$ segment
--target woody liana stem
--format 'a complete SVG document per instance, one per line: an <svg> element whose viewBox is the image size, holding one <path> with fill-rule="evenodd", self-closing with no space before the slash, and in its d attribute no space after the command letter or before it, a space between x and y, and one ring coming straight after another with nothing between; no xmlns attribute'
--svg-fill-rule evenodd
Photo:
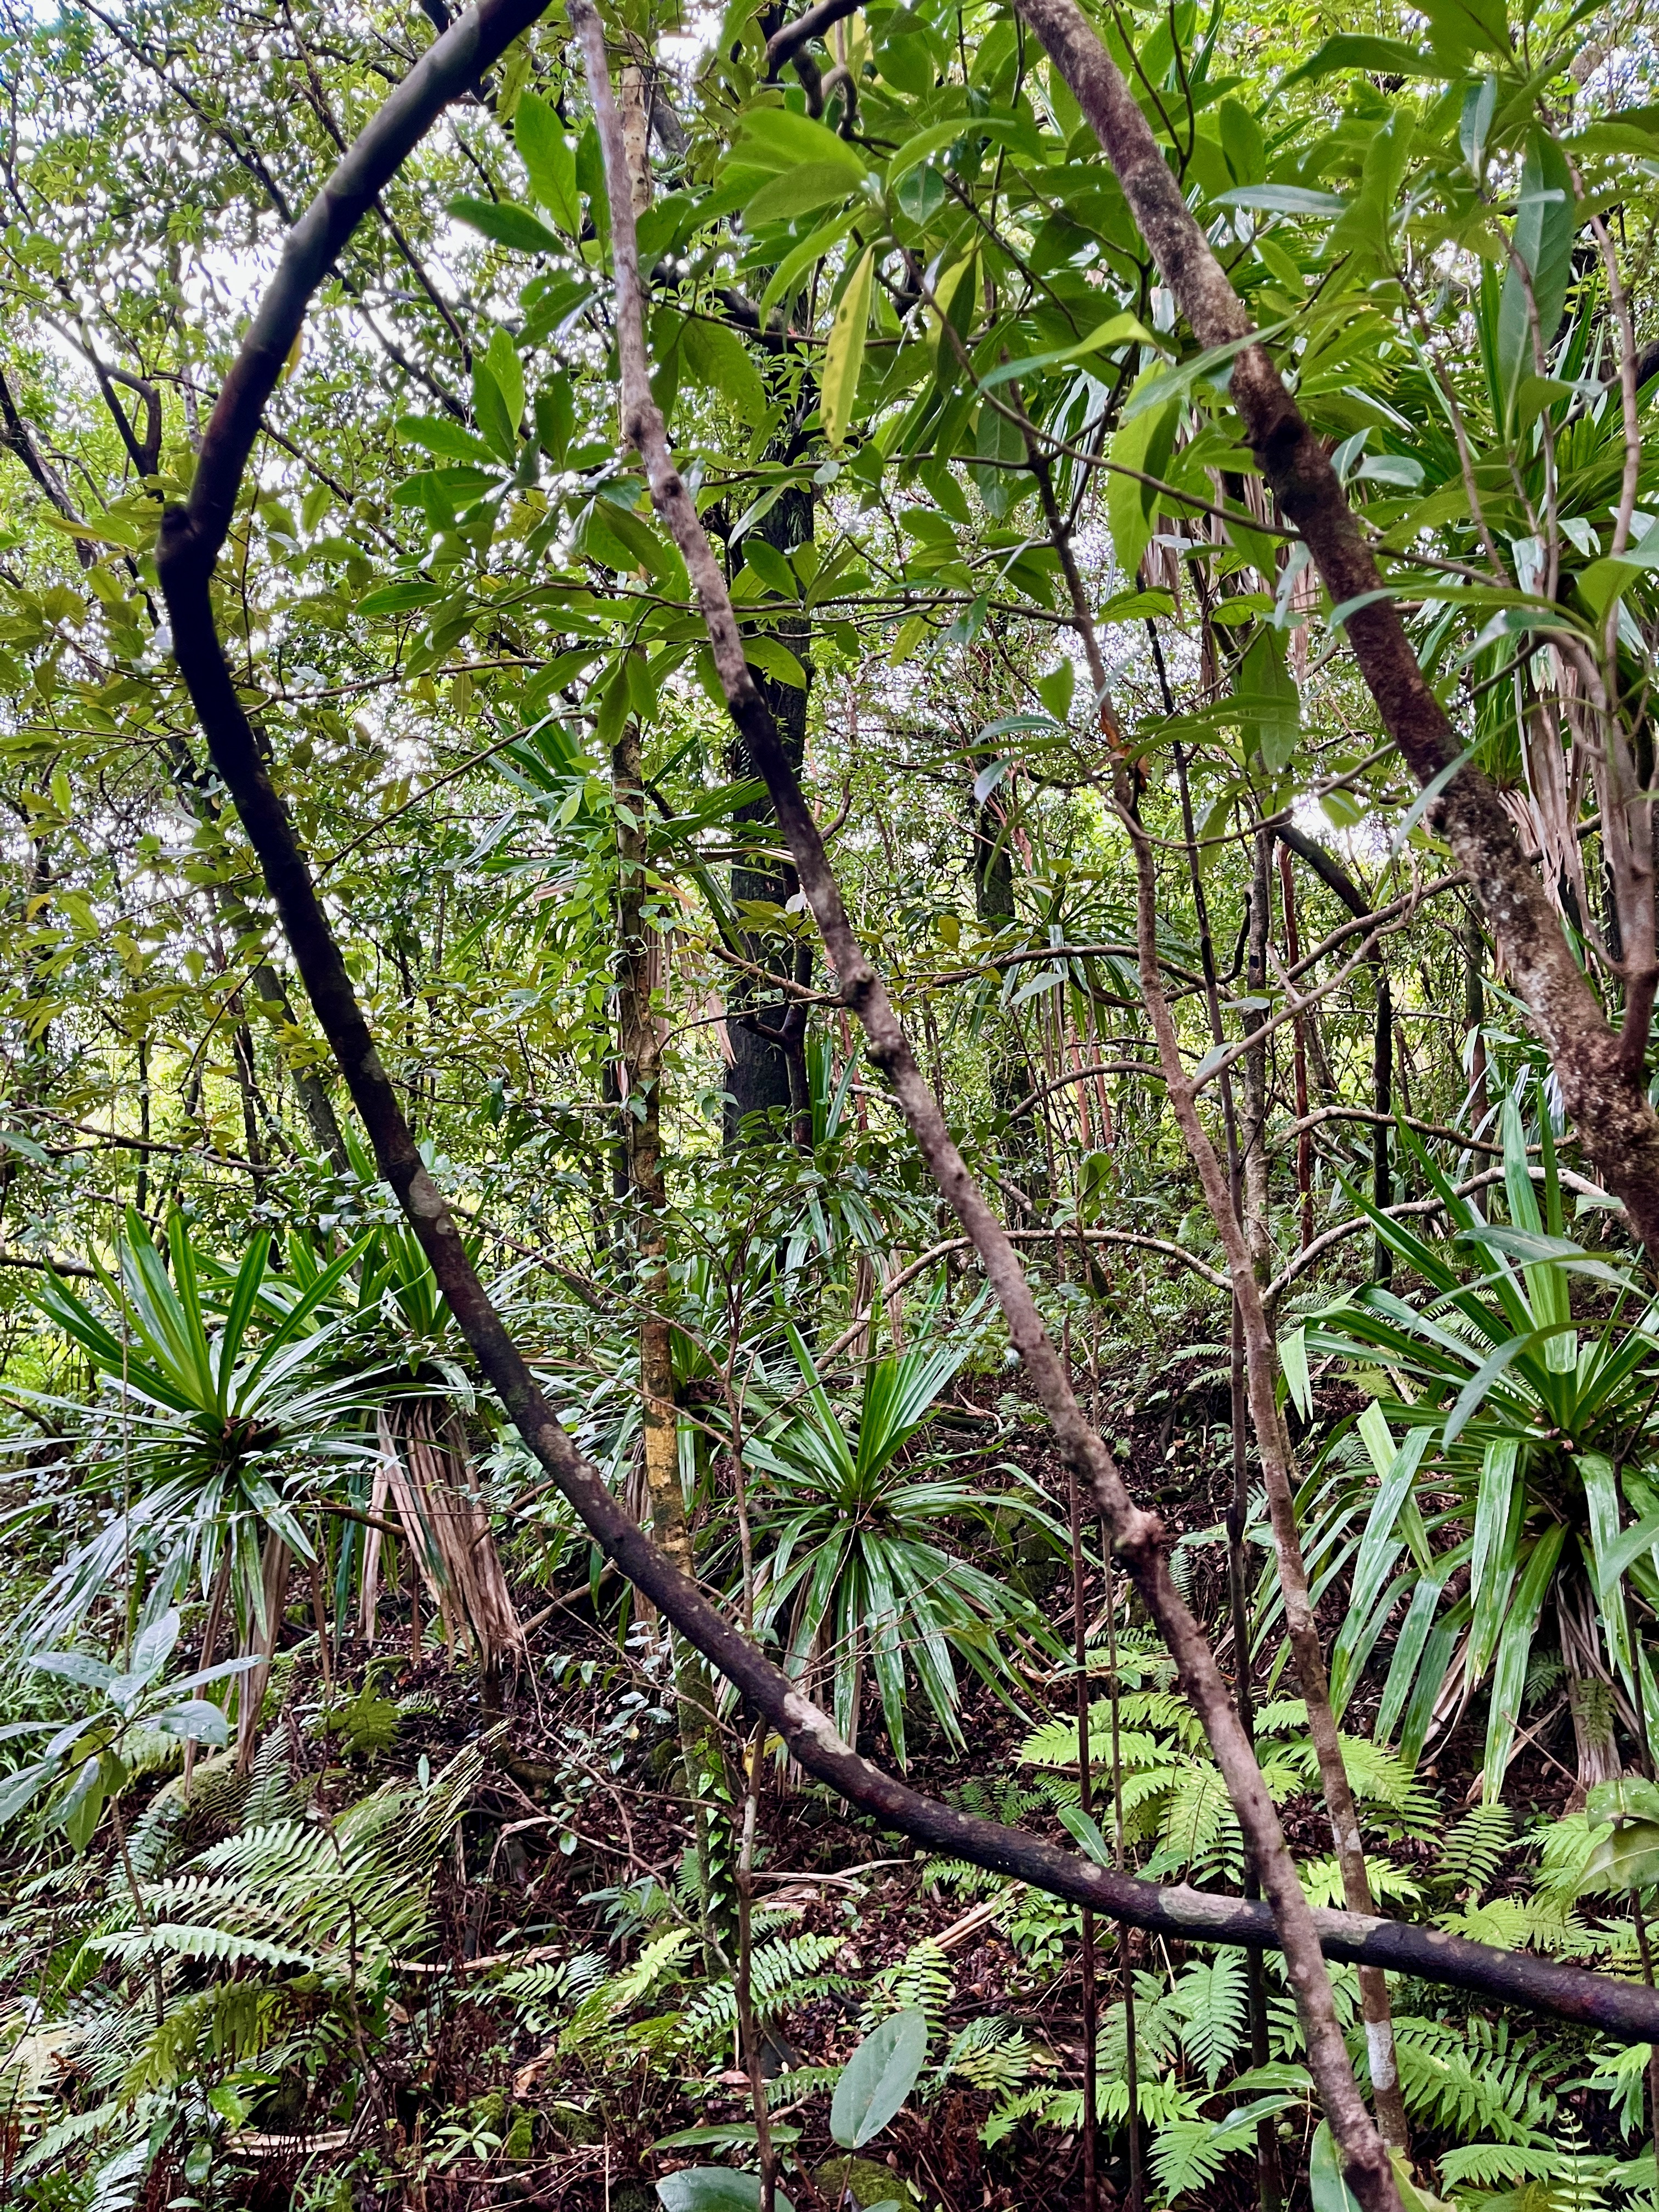
<svg viewBox="0 0 1659 2212"><path fill-rule="evenodd" d="M444 32L370 121L291 236L205 433L189 503L167 511L157 560L180 673L255 853L304 986L387 1180L431 1265L465 1342L526 1443L610 1559L775 1729L799 1764L884 1828L1169 1939L1275 1948L1281 1939L1270 1911L1260 1903L1139 1881L1042 1839L932 1800L852 1753L828 1721L622 1510L594 1466L575 1447L518 1351L467 1259L455 1218L425 1169L364 1019L303 853L232 682L214 617L211 576L266 405L316 289L368 207L447 102L465 92L540 12L538 0L484 0ZM1631 2042L1659 2042L1659 1998L1643 1985L1397 1923L1322 1910L1304 1919L1330 1958L1371 1964L1549 2011Z"/></svg>

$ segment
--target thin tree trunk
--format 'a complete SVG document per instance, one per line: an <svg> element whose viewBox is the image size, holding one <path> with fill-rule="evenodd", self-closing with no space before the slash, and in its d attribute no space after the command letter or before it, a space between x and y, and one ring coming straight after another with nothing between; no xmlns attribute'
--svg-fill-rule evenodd
<svg viewBox="0 0 1659 2212"><path fill-rule="evenodd" d="M609 185L625 434L641 453L653 501L684 558L703 613L719 678L749 758L763 775L845 999L860 1017L918 1146L975 1243L1064 1455L1090 1482L1109 1529L1176 1658L1183 1688L1200 1715L1246 1832L1254 1838L1261 1875L1287 1945L1310 2069L1355 2191L1368 2212L1398 2212L1399 2197L1390 2161L1360 2100L1324 1972L1300 1930L1311 1928L1307 1904L1277 1817L1207 1644L1169 1579L1163 1529L1132 1504L1109 1452L1085 1419L1012 1249L958 1153L880 981L852 931L817 830L778 733L750 676L728 592L688 491L673 466L662 417L651 394L644 335L643 298L621 132L610 87L603 30L591 0L570 0L568 11L583 52ZM1142 960L1158 974L1150 848L1138 831ZM1054 530L1052 486L1039 471L1051 533L1077 607L1082 593L1066 532ZM1104 722L1111 713L1097 645L1085 603L1078 617ZM1348 1854L1358 1850L1358 1835L1349 1796ZM1260 1381L1273 1415L1271 1375L1262 1364ZM1177 1057L1176 1084L1192 1098ZM1267 1330L1258 1297L1254 1306L1261 1332Z"/></svg>
<svg viewBox="0 0 1659 2212"><path fill-rule="evenodd" d="M1093 1915L1086 1911L1080 1915L1080 1961L1084 2063L1082 2148L1085 2212L1098 2212L1097 2165L1098 2124L1097 2069L1097 2037L1096 1949ZM1073 1655L1076 1674L1075 1700L1079 1746L1079 1805L1085 1815L1092 1813L1092 1784L1090 1741L1091 1705L1087 1666L1084 1561L1079 1497L1075 1469L1071 1471L1068 1487L1073 1627ZM1133 2137L1138 2135L1138 2114L1131 2109L1128 2121ZM1127 1963L1127 1944L1121 1945Z"/></svg>
<svg viewBox="0 0 1659 2212"><path fill-rule="evenodd" d="M1242 1059L1243 1091L1240 1141L1243 1172L1243 1226L1258 1280L1270 1273L1271 1235L1267 1137L1268 1074L1267 1024L1267 950L1270 931L1270 868L1273 831L1265 829L1255 836L1246 938L1246 1000L1242 1025L1249 1043Z"/></svg>
<svg viewBox="0 0 1659 2212"><path fill-rule="evenodd" d="M1311 1009L1293 1018L1293 1073L1295 1109L1297 1122L1296 1169L1299 1205L1299 1237L1303 1250L1312 1243L1314 1234L1311 1166L1312 1132L1306 1125L1310 1109L1308 1079L1307 1027L1317 1022L1317 1012ZM1286 970L1294 973L1301 958L1294 880L1289 848L1281 843L1278 851L1285 941Z"/></svg>
<svg viewBox="0 0 1659 2212"><path fill-rule="evenodd" d="M1297 1520L1291 1452L1276 1395L1277 1354L1250 1252L1217 1154L1200 1119L1162 982L1156 944L1156 889L1152 846L1132 809L1120 808L1133 848L1137 872L1141 985L1158 1046L1167 1093L1227 1256L1244 1348L1247 1390L1267 1497L1286 1626L1297 1683L1304 1696L1348 1909L1358 1913L1374 1911L1357 1808L1343 1761ZM1385 1978L1373 1969L1361 1969L1361 1991L1377 2118L1388 2140L1405 2148L1408 2133L1395 2056L1391 2013Z"/></svg>
<svg viewBox="0 0 1659 2212"><path fill-rule="evenodd" d="M1468 1058L1468 1066L1471 1129L1478 1133L1488 1113L1486 1054L1483 1034L1485 1014L1484 969L1486 953L1485 942L1478 915L1471 907L1460 935L1463 958L1465 1038Z"/></svg>
<svg viewBox="0 0 1659 2212"><path fill-rule="evenodd" d="M266 1534L262 1552L260 1601L264 1619L251 1603L246 1656L252 1656L257 1663L239 1677L237 1771L246 1773L250 1767L258 1735L258 1723L282 1622L291 1557L286 1542L274 1533Z"/></svg>
<svg viewBox="0 0 1659 2212"><path fill-rule="evenodd" d="M623 1120L629 1188L637 1210L633 1225L639 1320L641 1394L647 1510L653 1541L688 1581L696 1581L696 1563L679 1466L678 1422L672 1368L666 1185L662 1152L661 1118L664 1070L652 978L661 960L661 936L646 915L652 889L647 864L646 810L639 727L630 720L612 750L618 857L617 945L619 1060L626 1086ZM673 1662L683 1766L688 1798L693 1809L699 1892L706 1923L710 1899L706 1800L710 1758L708 1685L692 1650L676 1636Z"/></svg>

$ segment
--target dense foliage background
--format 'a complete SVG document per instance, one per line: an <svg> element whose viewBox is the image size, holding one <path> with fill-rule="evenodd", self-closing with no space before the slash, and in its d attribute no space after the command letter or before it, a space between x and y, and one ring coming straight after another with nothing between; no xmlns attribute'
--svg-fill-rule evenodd
<svg viewBox="0 0 1659 2212"><path fill-rule="evenodd" d="M482 1388L421 1249L377 1178L172 659L154 551L163 505L186 494L205 423L283 236L446 11L144 0L0 9L0 2193L33 2207L1348 2203L1274 1955L1169 1943L884 1832L805 1776L629 1592ZM1306 1887L1353 1904L1245 1418L1245 1348L1219 1219L1205 1204L1148 1015L1131 826L1153 853L1158 969L1275 1340L1302 1540L1379 1911L1651 1981L1659 1365L1649 1263L1564 1111L1486 916L1383 728L1228 404L1231 349L1202 350L1160 280L1076 100L1021 19L975 4L869 5L768 59L783 9L607 21L631 149L655 392L857 927L972 1167L995 1196L1091 1419L1164 1518L1176 1572L1245 1704ZM964 1238L915 1153L827 969L763 788L733 736L684 568L618 441L609 216L591 100L557 9L428 135L340 257L268 411L215 607L243 698L433 1176L568 1427L659 1537L880 1765L1158 1879L1239 1892L1238 1822L1171 1669L1035 1406ZM1425 11L1108 7L1097 27L1129 75L1191 206L1267 336L1405 609L1423 665L1648 1083L1658 563L1652 27L1640 9L1437 0ZM1647 2048L1395 1978L1407 2204L1645 2205L1656 2198ZM840 2069L885 2021L902 2101L867 2143L830 2131ZM1350 1967L1334 1972L1363 2084L1379 2046Z"/></svg>

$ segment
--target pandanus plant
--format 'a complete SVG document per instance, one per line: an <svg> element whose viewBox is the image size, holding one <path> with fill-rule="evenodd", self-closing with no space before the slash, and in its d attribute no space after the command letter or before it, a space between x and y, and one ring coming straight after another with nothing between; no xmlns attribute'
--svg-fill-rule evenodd
<svg viewBox="0 0 1659 2212"><path fill-rule="evenodd" d="M972 1331L964 1326L947 1342L926 1334L907 1351L869 1362L854 1420L844 1425L798 1331L787 1332L802 1382L794 1405L745 1447L745 1458L764 1478L756 1516L757 1611L783 1642L790 1670L805 1677L829 1676L837 1729L856 1743L872 1674L896 1758L906 1759L905 1681L912 1674L947 1738L959 1747L957 1659L1000 1692L1009 1686L1004 1640L1018 1634L1044 1639L1037 1611L1000 1579L970 1565L957 1549L971 1525L1012 1511L1063 1544L1024 1474L1012 1491L992 1494L962 1480L938 1452L910 1450L972 1347Z"/></svg>
<svg viewBox="0 0 1659 2212"><path fill-rule="evenodd" d="M94 1260L102 1297L96 1304L53 1274L34 1297L40 1310L88 1359L100 1387L92 1408L63 1396L45 1402L81 1448L88 1489L106 1503L96 1532L74 1547L22 1616L27 1640L52 1644L74 1637L100 1600L118 1589L143 1625L163 1617L195 1580L210 1600L209 1644L217 1636L228 1604L245 1649L270 1651L289 1557L315 1558L306 1520L321 1492L366 1451L363 1426L373 1382L339 1370L331 1354L338 1324L327 1308L360 1250L349 1247L288 1297L273 1300L270 1238L258 1232L234 1273L205 1262L181 1213L168 1220L165 1258L137 1211L126 1212L114 1270ZM258 1707L258 1678L242 1693L245 1715Z"/></svg>
<svg viewBox="0 0 1659 2212"><path fill-rule="evenodd" d="M1358 1291L1307 1325L1286 1371L1305 1376L1305 1355L1329 1355L1382 1387L1358 1425L1370 1465L1331 1474L1320 1488L1312 1549L1327 1573L1352 1562L1352 1602L1333 1656L1333 1690L1343 1700L1403 1603L1377 1716L1378 1741L1398 1739L1409 1760L1488 1686L1484 1790L1496 1798L1513 1752L1530 1658L1553 1613L1577 1741L1579 1781L1587 1789L1620 1770L1612 1724L1617 1712L1638 1744L1659 1724L1659 1694L1634 1615L1659 1613L1659 1490L1651 1465L1659 1389L1659 1312L1612 1266L1565 1235L1560 1182L1547 1107L1539 1116L1543 1207L1534 1190L1521 1113L1511 1097L1501 1114L1507 1223L1486 1219L1472 1197L1460 1197L1408 1130L1400 1133L1443 1205L1456 1255L1375 1213L1376 1231L1426 1286L1417 1304L1377 1285ZM1610 1310L1595 1318L1573 1316L1575 1279L1612 1292ZM1326 1455L1327 1468L1341 1466L1341 1437ZM1485 1263L1471 1279L1468 1258Z"/></svg>
<svg viewBox="0 0 1659 2212"><path fill-rule="evenodd" d="M486 1673L519 1646L522 1638L494 1536L489 1512L459 1410L472 1404L472 1388L453 1319L427 1258L408 1229L383 1223L354 1246L349 1271L325 1265L302 1236L290 1238L286 1273L267 1276L260 1297L280 1327L297 1303L308 1304L325 1275L325 1309L335 1324L326 1355L340 1370L373 1378L362 1401L373 1409L374 1445L344 1473L343 1516L335 1569L336 1613L343 1618L356 1580L359 1626L371 1642L376 1632L386 1516L394 1513L451 1650L465 1637ZM370 1182L373 1165L354 1140L348 1139L361 1181Z"/></svg>

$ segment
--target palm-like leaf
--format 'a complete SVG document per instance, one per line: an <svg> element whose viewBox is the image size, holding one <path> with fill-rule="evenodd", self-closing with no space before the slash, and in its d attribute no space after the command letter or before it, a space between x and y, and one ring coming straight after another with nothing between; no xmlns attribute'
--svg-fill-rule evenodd
<svg viewBox="0 0 1659 2212"><path fill-rule="evenodd" d="M746 1457L767 1480L757 1516L759 1608L785 1641L790 1668L799 1674L818 1662L830 1668L836 1724L848 1735L857 1731L866 1669L872 1674L896 1758L906 1759L906 1678L913 1677L951 1742L959 1744L957 1662L963 1662L991 1686L1006 1690L1002 1639L1012 1632L1042 1635L1036 1611L1006 1584L957 1557L951 1540L960 1525L1013 1509L1060 1535L1030 1492L989 1493L931 1465L926 1473L903 1458L972 1346L966 1327L948 1342L921 1340L904 1353L873 1361L866 1370L854 1431L845 1430L803 1340L792 1328L789 1340L802 1377L794 1412L746 1445Z"/></svg>
<svg viewBox="0 0 1659 2212"><path fill-rule="evenodd" d="M1659 1606L1659 1577L1650 1546L1620 1543L1626 1504L1640 1524L1656 1504L1633 1449L1651 1430L1658 1348L1652 1306L1630 1317L1630 1285L1566 1237L1547 1114L1541 1118L1543 1206L1534 1189L1519 1110L1510 1099L1502 1115L1507 1223L1490 1222L1450 1185L1410 1131L1401 1134L1445 1208L1456 1249L1481 1256L1488 1271L1470 1281L1444 1251L1369 1209L1382 1237L1431 1287L1422 1308L1374 1285L1306 1328L1305 1349L1389 1375L1400 1387L1382 1395L1360 1422L1379 1485L1340 1475L1312 1500L1310 1554L1323 1578L1354 1562L1354 1604L1334 1656L1334 1688L1343 1698L1401 1599L1410 1597L1383 1692L1377 1730L1415 1759L1461 1668L1463 1694L1490 1683L1485 1786L1498 1790L1515 1737L1528 1651L1562 1576L1589 1581L1609 1666L1635 1699L1644 1663L1631 1644L1623 1602L1603 1601L1623 1572L1650 1606ZM1570 1295L1574 1273L1612 1282L1619 1292L1611 1315L1595 1323L1576 1323ZM1422 1492L1455 1501L1425 1520L1416 1502ZM1443 1605L1455 1572L1468 1565L1468 1595ZM1409 1480L1397 1476L1409 1453Z"/></svg>
<svg viewBox="0 0 1659 2212"><path fill-rule="evenodd" d="M373 1395L371 1377L340 1370L335 1358L338 1317L319 1322L362 1250L355 1245L281 1295L273 1291L268 1237L256 1236L236 1272L200 1266L186 1227L176 1215L168 1229L170 1273L141 1218L129 1212L117 1272L97 1267L112 1321L55 1275L35 1295L40 1309L87 1357L105 1383L104 1399L93 1413L66 1401L58 1410L80 1419L94 1480L105 1489L117 1464L125 1495L121 1509L68 1555L25 1616L26 1631L53 1642L73 1632L101 1594L137 1559L152 1567L148 1610L166 1609L195 1571L205 1588L228 1548L246 1609L263 1613L259 1542L270 1531L303 1558L313 1552L301 1515L319 1466L364 1456L362 1416Z"/></svg>

